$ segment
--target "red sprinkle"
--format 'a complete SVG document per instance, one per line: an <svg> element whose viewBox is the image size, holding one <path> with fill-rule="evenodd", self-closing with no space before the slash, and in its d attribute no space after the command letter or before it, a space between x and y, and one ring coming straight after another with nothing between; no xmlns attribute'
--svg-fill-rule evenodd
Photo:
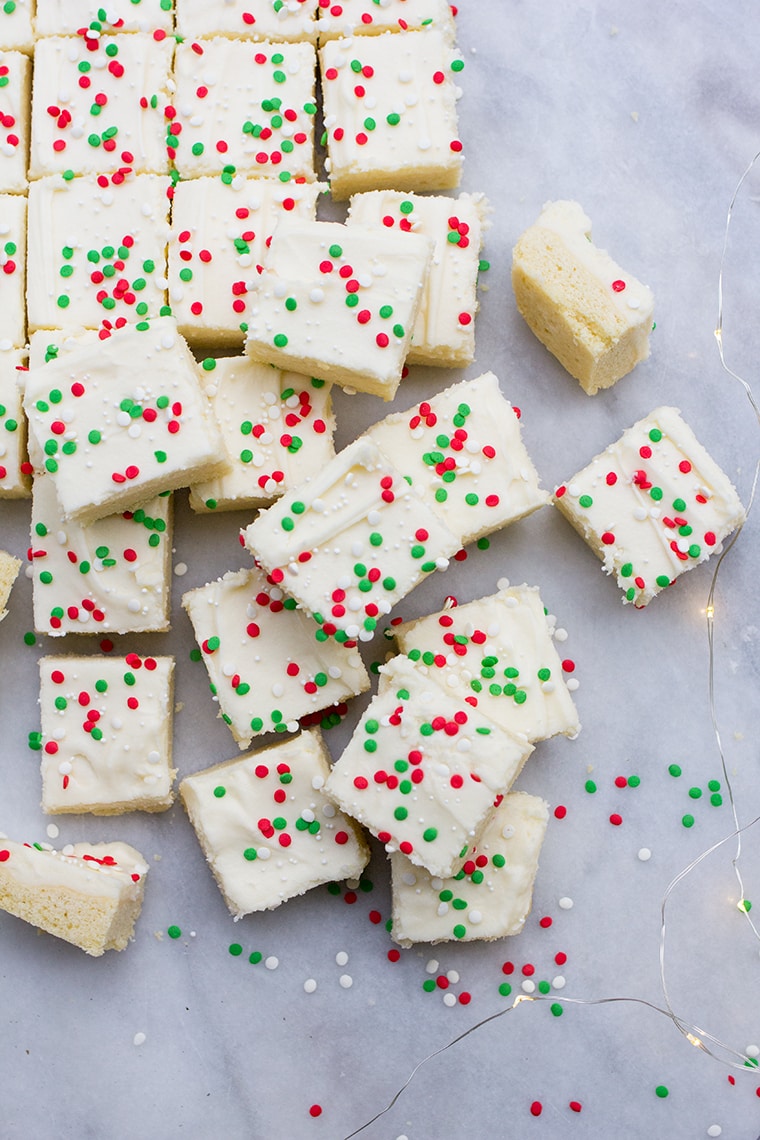
<svg viewBox="0 0 760 1140"><path fill-rule="evenodd" d="M609 818L610 823L615 826L620 826L623 822L621 814L616 813L612 813Z"/></svg>
<svg viewBox="0 0 760 1140"><path fill-rule="evenodd" d="M563 805L558 805L554 811L554 816L558 819L564 819L567 813L567 808Z"/></svg>
<svg viewBox="0 0 760 1140"><path fill-rule="evenodd" d="M535 1101L531 1103L530 1110L532 1116L537 1117L541 1115L542 1111L542 1105L540 1101Z"/></svg>

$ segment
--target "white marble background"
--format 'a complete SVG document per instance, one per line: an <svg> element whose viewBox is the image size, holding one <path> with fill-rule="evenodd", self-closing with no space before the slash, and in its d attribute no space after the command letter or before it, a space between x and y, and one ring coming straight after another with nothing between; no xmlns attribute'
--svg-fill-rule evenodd
<svg viewBox="0 0 760 1140"><path fill-rule="evenodd" d="M436 607L449 592L464 600L492 590L500 577L535 583L570 634L565 651L577 661L582 736L541 745L519 784L568 809L549 825L531 919L517 940L408 950L393 965L384 928L367 921L372 907L389 914L388 876L379 850L370 869L375 888L350 907L321 888L275 912L232 924L180 806L160 817L60 818L60 842L124 836L154 862L136 942L124 953L96 960L0 915L0 1135L9 1140L113 1140L223 1137L227 1140L340 1140L383 1108L417 1063L480 1020L512 1004L498 993L504 960L515 963L515 993L526 961L535 964L534 980L567 978L558 999L638 998L664 1007L659 974L661 904L670 879L734 828L710 714L705 609L712 565L693 571L643 612L625 608L595 558L550 507L492 539L491 548L427 583L400 608L406 618ZM466 156L463 190L486 192L494 209L471 377L492 368L523 413L524 437L547 488L569 476L629 425L660 403L674 403L748 500L760 444L760 431L742 388L721 369L715 338L718 278L728 205L742 172L760 146L758 7L748 0L656 3L461 0L458 27L464 57L461 130ZM564 1016L553 1018L547 1003L524 1003L426 1064L388 1114L360 1134L368 1140L528 1137L546 1140L708 1136L753 1140L760 1131L760 1072L725 1065L689 1045L668 1018L639 1003L575 1005L565 999ZM657 301L651 359L610 391L589 399L532 337L516 313L509 283L510 248L547 198L576 197L593 220L596 242L654 289ZM739 911L731 840L700 863L672 893L667 906L666 980L674 1010L739 1052L760 1042L759 943ZM739 820L748 824L760 810L758 515L754 512L720 572L715 601L715 705ZM174 630L169 636L136 638L130 648L176 653L179 665L175 753L181 776L235 754L235 745L208 699L204 669L188 660L192 631L178 604L181 592L245 561L236 541L241 515L195 518L179 495L175 557L190 568L175 584ZM37 727L36 657L48 645L23 646L31 620L30 583L20 580L0 632L0 828L18 839L45 839L35 755L26 748L26 732ZM760 164L745 183L736 206L726 260L725 342L728 363L759 389ZM471 1004L451 1007L421 989L431 957L460 976L448 992L472 994ZM339 395L340 444L381 414L376 400ZM28 505L0 503L0 544L22 555L27 548ZM396 403L403 408L463 374L415 369ZM744 832L740 864L747 897L760 903L758 827ZM723 807L687 795L714 777L723 782ZM275 971L247 963L253 949L280 959ZM335 756L348 736L350 721L327 737ZM640 775L639 788L616 789L616 775ZM153 937L173 923L182 926L181 940ZM600 789L592 797L583 790L590 772ZM240 959L227 954L233 940L245 947ZM679 823L687 810L696 817L691 831ZM671 762L684 769L679 781L666 773Z"/></svg>

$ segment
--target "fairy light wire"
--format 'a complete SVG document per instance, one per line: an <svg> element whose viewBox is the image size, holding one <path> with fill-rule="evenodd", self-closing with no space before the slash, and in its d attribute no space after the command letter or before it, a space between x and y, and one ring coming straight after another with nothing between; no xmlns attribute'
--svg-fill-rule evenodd
<svg viewBox="0 0 760 1140"><path fill-rule="evenodd" d="M688 1021L674 1010L669 993L666 974L667 916L668 902L679 884L711 855L735 839L736 845L732 863L740 894L740 905L745 899L744 885L739 864L742 834L760 823L760 814L742 826L729 773L715 706L715 596L719 574L725 559L734 546L752 510L760 477L760 456L756 461L745 518L725 545L717 561L712 577L705 610L708 647L708 687L710 720L734 823L734 830L704 850L671 879L662 897L659 949L660 983L666 1008L644 998L623 995L595 998L574 998L563 995L562 1003L583 1006L633 1004L642 1006L667 1018L690 1044L722 1064L746 1072L756 1072L754 1064L746 1054L736 1050L709 1031ZM342 1140L353 1140L392 1109L422 1068L481 1028L511 1013L521 1004L556 1000L553 995L521 995L516 997L512 1005L481 1019L424 1057L413 1067L405 1081L396 1091L386 1106ZM749 383L726 364L723 341L725 264L734 209L743 185L760 159L759 150L741 174L728 206L718 278L718 314L714 333L723 370L741 385L760 425L760 408ZM742 906L743 916L759 941L760 933L747 908Z"/></svg>

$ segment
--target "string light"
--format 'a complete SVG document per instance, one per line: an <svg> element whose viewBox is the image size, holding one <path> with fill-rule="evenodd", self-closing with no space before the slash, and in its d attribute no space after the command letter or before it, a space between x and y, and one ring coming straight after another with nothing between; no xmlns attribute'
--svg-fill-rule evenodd
<svg viewBox="0 0 760 1140"><path fill-rule="evenodd" d="M669 899L676 887L707 858L726 844L737 840L732 864L739 889L737 908L744 916L756 939L760 942L760 932L750 916L751 904L745 895L744 885L739 865L742 834L760 823L760 814L741 826L725 756L715 706L715 655L714 650L715 592L719 574L724 561L737 540L753 508L760 472L760 456L756 462L744 523L739 526L721 553L715 566L704 611L707 632L709 657L708 668L709 708L711 724L731 808L734 830L700 854L676 875L668 885L661 902L660 957L660 982L666 1009L645 999L626 996L594 998L574 998L563 995L563 1004L594 1006L613 1004L630 1004L641 1005L669 1019L686 1041L718 1062L741 1071L755 1071L756 1061L746 1053L737 1051L708 1031L687 1021L674 1011L669 996L665 966L667 933L666 911ZM741 385L760 425L760 409L748 382L729 367L725 359L723 336L723 283L730 228L736 203L744 183L760 159L759 150L744 170L736 186L728 207L718 281L718 317L714 333L723 370ZM422 1067L489 1023L512 1013L520 1005L554 1000L554 996L519 994L510 1006L480 1020L417 1063L402 1086L397 1090L388 1105L343 1139L352 1140L391 1110Z"/></svg>

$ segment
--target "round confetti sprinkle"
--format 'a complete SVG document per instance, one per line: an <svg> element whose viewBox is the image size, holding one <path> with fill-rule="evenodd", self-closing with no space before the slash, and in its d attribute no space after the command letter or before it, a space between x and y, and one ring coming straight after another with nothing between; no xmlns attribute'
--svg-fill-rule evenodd
<svg viewBox="0 0 760 1140"><path fill-rule="evenodd" d="M658 1085L655 1089L655 1093L658 1098L663 1099L667 1098L669 1094L669 1090L666 1086L662 1085Z"/></svg>
<svg viewBox="0 0 760 1140"><path fill-rule="evenodd" d="M536 1100L530 1104L530 1112L535 1118L541 1115L543 1107L541 1102Z"/></svg>
<svg viewBox="0 0 760 1140"><path fill-rule="evenodd" d="M638 851L637 856L640 861L644 862L648 861L651 857L652 853L650 849L645 847L643 847Z"/></svg>
<svg viewBox="0 0 760 1140"><path fill-rule="evenodd" d="M172 925L168 927L167 932L168 936L172 939L177 939L181 937L182 932L180 927L176 925Z"/></svg>

